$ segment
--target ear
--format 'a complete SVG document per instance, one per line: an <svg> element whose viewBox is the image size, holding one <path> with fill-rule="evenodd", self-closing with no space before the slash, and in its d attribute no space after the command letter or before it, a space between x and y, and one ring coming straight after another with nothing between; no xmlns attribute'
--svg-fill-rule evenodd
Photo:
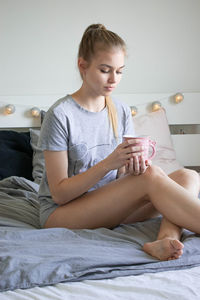
<svg viewBox="0 0 200 300"><path fill-rule="evenodd" d="M88 66L88 62L86 61L81 57L79 58L78 59L78 66L79 70L83 77L83 75L84 75L86 70Z"/></svg>

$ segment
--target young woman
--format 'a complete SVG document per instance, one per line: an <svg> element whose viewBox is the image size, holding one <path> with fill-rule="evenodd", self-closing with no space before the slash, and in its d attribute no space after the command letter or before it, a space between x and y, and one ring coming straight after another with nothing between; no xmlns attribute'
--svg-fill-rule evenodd
<svg viewBox="0 0 200 300"><path fill-rule="evenodd" d="M64 227L73 229L106 227L112 228L122 223L132 223L145 220L162 213L163 218L157 240L144 245L143 250L160 260L177 259L183 254L183 245L180 241L181 229L183 227L200 234L200 203L198 199L199 185L199 177L197 173L191 170L181 169L167 176L159 167L155 166L144 160L142 153L143 149L128 141L123 142L122 135L134 134L133 124L130 109L124 104L109 97L121 80L126 52L125 42L117 35L100 24L93 24L86 29L80 43L78 57L78 66L82 80L82 84L79 90L57 101L48 111L43 122L39 144L44 151L45 163L46 167L40 187L39 196L41 206L40 211L41 226L46 228L51 227Z"/></svg>

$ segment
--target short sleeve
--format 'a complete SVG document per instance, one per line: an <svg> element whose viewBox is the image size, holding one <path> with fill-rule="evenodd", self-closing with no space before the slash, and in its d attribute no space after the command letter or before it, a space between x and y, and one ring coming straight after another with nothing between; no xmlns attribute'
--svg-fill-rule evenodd
<svg viewBox="0 0 200 300"><path fill-rule="evenodd" d="M60 112L54 112L53 110L49 110L45 115L44 122L43 120L39 141L39 146L42 150L63 151L68 149L68 133L67 122L67 118L65 114Z"/></svg>

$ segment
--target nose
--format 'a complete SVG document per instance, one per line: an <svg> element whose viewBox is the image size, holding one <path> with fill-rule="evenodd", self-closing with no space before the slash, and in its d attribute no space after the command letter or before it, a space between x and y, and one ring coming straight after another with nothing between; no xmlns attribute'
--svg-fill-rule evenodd
<svg viewBox="0 0 200 300"><path fill-rule="evenodd" d="M110 83L116 83L116 74L113 72L111 72L108 80Z"/></svg>

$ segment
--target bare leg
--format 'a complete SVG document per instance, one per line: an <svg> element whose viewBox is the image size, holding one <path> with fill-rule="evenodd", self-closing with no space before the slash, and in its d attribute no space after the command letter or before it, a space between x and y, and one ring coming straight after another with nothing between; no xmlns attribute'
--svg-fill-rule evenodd
<svg viewBox="0 0 200 300"><path fill-rule="evenodd" d="M184 246L179 240L181 236L182 229L165 218L163 218L158 235L157 240L153 242L144 244L144 251L161 260L172 259L177 259L182 255ZM186 189L197 198L199 191L199 179L195 172L188 170L184 169L173 173L168 176Z"/></svg>
<svg viewBox="0 0 200 300"><path fill-rule="evenodd" d="M200 211L200 201L184 188L171 179L159 168L155 166L150 166L145 173L139 176L134 176L130 175L115 181L95 191L85 194L81 197L72 201L65 205L58 207L49 217L44 227L90 228L105 227L111 228L123 222L133 211L138 209L148 203L145 199L147 195L155 208L172 223L196 232L200 233L200 225L199 221Z"/></svg>
<svg viewBox="0 0 200 300"><path fill-rule="evenodd" d="M101 227L112 228L120 224L134 211L142 207L150 201L147 200L145 188L144 190L142 185L145 185L146 180L146 176L134 176L130 175L112 182L94 191L87 193L63 206L59 206L49 217L44 227L65 227L74 229L87 228L93 229Z"/></svg>
<svg viewBox="0 0 200 300"><path fill-rule="evenodd" d="M122 223L125 224L132 224L138 222L144 221L158 216L160 215L159 213L152 204L153 203L149 202L147 203L131 213ZM150 201L149 197L146 197L147 201Z"/></svg>
<svg viewBox="0 0 200 300"><path fill-rule="evenodd" d="M196 173L190 170L186 169L181 169L179 170L174 172L169 175L168 176L180 185L182 186L189 191L196 197L198 196L200 184L200 181L198 183L198 177ZM123 222L123 224L129 224L137 222L144 221L157 216L159 215L159 213L152 204L151 202L148 203L131 213L131 215L126 218ZM174 225L174 230L173 230L174 234L170 229L171 234L180 237L181 233L181 231L180 227ZM166 234L161 234L167 230L167 222L164 222L166 226L162 226L160 233L160 236L166 236ZM144 197L147 201L151 201L150 200L148 196ZM199 180L200 180L200 176L199 175Z"/></svg>

